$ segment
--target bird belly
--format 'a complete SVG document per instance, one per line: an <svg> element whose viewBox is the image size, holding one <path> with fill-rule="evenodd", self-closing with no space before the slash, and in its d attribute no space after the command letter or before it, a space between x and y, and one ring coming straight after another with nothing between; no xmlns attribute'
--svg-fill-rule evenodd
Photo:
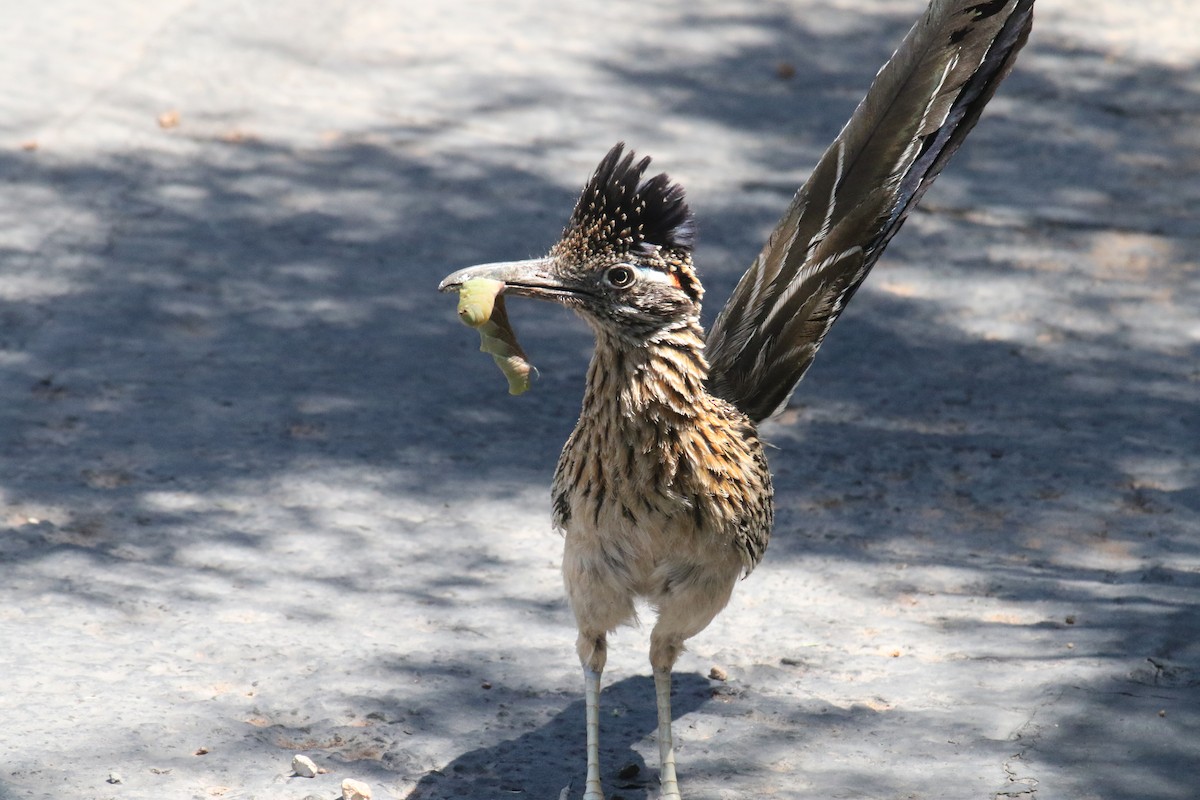
<svg viewBox="0 0 1200 800"><path fill-rule="evenodd" d="M635 618L635 602L642 598L657 610L676 599L690 596L720 598L722 608L744 568L742 556L729 540L697 526L692 507L679 499L659 496L637 511L616 501L595 505L595 499L577 495L572 498L572 512L564 528L563 576L568 598L582 627L608 631Z"/></svg>

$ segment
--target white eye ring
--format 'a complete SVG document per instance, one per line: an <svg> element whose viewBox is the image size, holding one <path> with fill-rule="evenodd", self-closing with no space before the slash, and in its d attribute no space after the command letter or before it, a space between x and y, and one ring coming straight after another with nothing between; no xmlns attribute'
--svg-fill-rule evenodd
<svg viewBox="0 0 1200 800"><path fill-rule="evenodd" d="M611 286L618 289L622 289L627 288L632 285L636 277L634 270L626 265L621 264L608 268L604 274L604 280Z"/></svg>

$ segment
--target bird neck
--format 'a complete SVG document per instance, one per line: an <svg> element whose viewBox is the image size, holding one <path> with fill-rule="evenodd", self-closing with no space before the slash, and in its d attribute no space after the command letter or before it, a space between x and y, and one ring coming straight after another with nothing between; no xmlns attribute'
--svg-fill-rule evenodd
<svg viewBox="0 0 1200 800"><path fill-rule="evenodd" d="M711 400L705 388L709 366L704 355L704 336L697 320L687 319L675 326L664 328L635 343L609 332L597 329L595 350L589 367L582 415L617 415L630 420L659 421L694 417L704 411Z"/></svg>

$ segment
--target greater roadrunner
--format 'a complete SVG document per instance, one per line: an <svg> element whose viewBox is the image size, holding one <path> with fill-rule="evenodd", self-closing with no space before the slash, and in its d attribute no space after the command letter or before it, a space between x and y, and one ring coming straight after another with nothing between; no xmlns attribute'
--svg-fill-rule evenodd
<svg viewBox="0 0 1200 800"><path fill-rule="evenodd" d="M699 323L703 290L691 264L695 227L681 187L662 174L643 178L650 162L617 145L605 156L583 191L560 240L543 259L474 266L445 278L443 291L476 277L502 281L508 294L556 301L580 313L596 337L580 418L560 457L552 488L554 523L565 535L563 575L578 629L577 650L585 671L587 754L585 800L600 800L598 700L608 633L635 617L635 599L645 598L657 613L649 650L657 697L662 797L679 798L672 743L670 701L671 670L686 641L705 628L727 603L737 579L757 566L767 546L773 519L773 486L756 425L784 406L831 326L903 221L974 124L1029 35L1034 0L934 0L874 81L867 95L817 165L706 336Z"/></svg>

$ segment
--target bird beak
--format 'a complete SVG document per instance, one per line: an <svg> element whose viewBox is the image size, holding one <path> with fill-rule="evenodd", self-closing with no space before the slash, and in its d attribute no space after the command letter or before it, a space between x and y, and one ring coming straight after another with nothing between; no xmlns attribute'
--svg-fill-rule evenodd
<svg viewBox="0 0 1200 800"><path fill-rule="evenodd" d="M457 291L467 280L483 278L505 283L504 293L546 300L561 300L577 295L578 291L564 282L555 269L555 263L550 257L520 261L491 263L469 267L455 272L443 279L439 286L440 292Z"/></svg>

